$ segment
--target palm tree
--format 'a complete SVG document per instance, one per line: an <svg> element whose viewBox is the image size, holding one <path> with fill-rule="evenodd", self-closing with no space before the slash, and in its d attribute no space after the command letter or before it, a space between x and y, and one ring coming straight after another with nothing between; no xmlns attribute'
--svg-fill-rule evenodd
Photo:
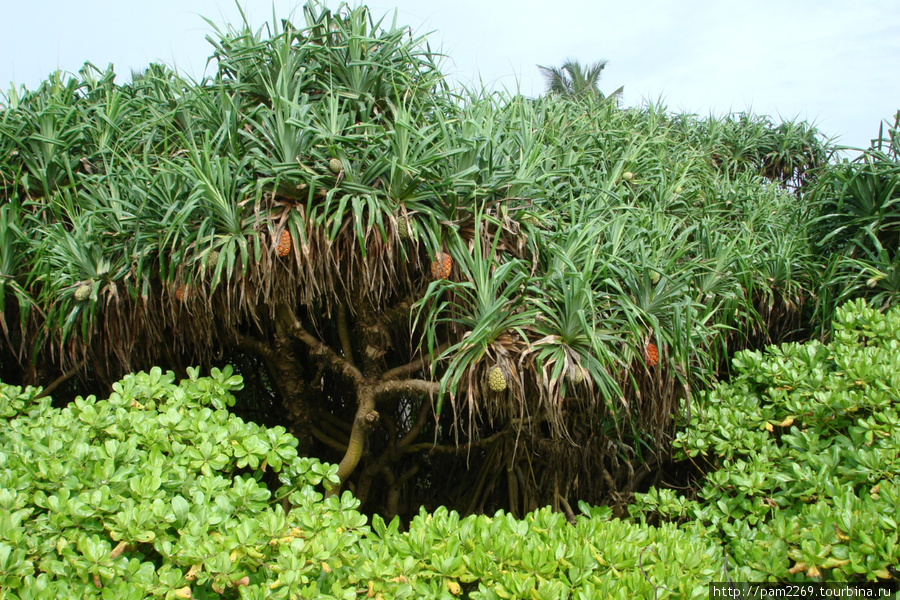
<svg viewBox="0 0 900 600"><path fill-rule="evenodd" d="M547 83L548 93L574 97L582 97L589 96L601 99L605 98L598 85L602 71L609 61L604 60L583 66L579 61L568 59L560 68L537 65ZM609 97L619 97L623 90L622 86Z"/></svg>

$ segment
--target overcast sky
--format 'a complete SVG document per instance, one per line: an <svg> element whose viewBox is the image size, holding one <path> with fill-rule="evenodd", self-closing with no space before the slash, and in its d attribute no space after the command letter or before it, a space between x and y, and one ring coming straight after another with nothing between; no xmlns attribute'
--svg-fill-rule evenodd
<svg viewBox="0 0 900 600"><path fill-rule="evenodd" d="M877 133L880 121L892 118L900 107L900 3L895 0L622 0L374 0L367 3L377 17L398 10L398 22L428 36L433 46L449 56L443 72L455 80L521 91L530 97L542 94L544 86L536 65L560 65L569 57L585 63L608 59L600 87L606 93L624 85L624 104L637 105L646 100L661 100L671 111L721 115L731 111L751 111L777 118L809 120L840 143L863 148ZM131 68L140 69L153 61L162 61L193 77L201 77L210 48L204 37L213 32L201 15L221 24L240 21L233 0L116 0L42 1L0 0L0 88L7 91L11 82L33 88L54 69L76 72L87 60L102 68L113 62L121 82L128 81ZM288 17L298 4L284 0L243 0L242 5L256 27L275 16ZM297 9L295 23L302 22L302 13Z"/></svg>

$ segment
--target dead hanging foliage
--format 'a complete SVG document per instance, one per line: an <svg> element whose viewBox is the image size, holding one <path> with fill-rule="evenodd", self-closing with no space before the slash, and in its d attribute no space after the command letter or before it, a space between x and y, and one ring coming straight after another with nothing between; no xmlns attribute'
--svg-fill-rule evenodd
<svg viewBox="0 0 900 600"><path fill-rule="evenodd" d="M407 297L422 286L424 255L421 244L400 242L397 235L386 235L374 228L369 230L361 246L350 225L346 223L332 240L324 227L306 223L300 228L293 219L280 222L272 221L257 232L258 240L246 239L248 246L257 241L262 249L258 259L245 266L238 260L231 270L216 271L205 263L207 253L197 253L197 259L177 265L170 282L148 281L146 295L124 290L124 284L111 284L99 290L96 303L79 306L80 311L91 311L83 326L74 330L64 341L60 330L49 331L43 355L65 368L80 365L109 382L128 372L156 364L163 348L180 362L208 364L245 331L252 330L265 337L272 330L277 306L295 307L316 323L331 318L342 303L366 303L375 312L389 311L395 298ZM291 233L292 249L288 256L278 257L277 245L281 230ZM28 328L38 335L44 330L40 315L32 313ZM303 215L303 207L293 207L294 211Z"/></svg>

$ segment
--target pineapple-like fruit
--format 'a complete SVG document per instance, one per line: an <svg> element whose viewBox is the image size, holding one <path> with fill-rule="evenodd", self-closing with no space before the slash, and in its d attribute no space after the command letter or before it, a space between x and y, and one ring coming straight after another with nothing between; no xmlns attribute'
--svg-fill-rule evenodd
<svg viewBox="0 0 900 600"><path fill-rule="evenodd" d="M488 381L490 389L495 392L503 392L507 387L507 381L500 367L494 367L489 373L489 381Z"/></svg>
<svg viewBox="0 0 900 600"><path fill-rule="evenodd" d="M343 164L341 160L337 158L333 158L329 160L328 165L329 169L332 173L337 174L343 169Z"/></svg>
<svg viewBox="0 0 900 600"><path fill-rule="evenodd" d="M277 255L282 258L287 256L290 252L292 248L292 239L290 233L286 230L281 233L278 245L277 246Z"/></svg>
<svg viewBox="0 0 900 600"><path fill-rule="evenodd" d="M631 171L627 171L622 174L622 179L629 182L634 180L634 175Z"/></svg>
<svg viewBox="0 0 900 600"><path fill-rule="evenodd" d="M644 356L647 366L652 367L657 365L659 361L658 349L652 342L648 342L644 352L645 356Z"/></svg>
<svg viewBox="0 0 900 600"><path fill-rule="evenodd" d="M584 379L584 373L582 368L577 366L573 366L567 373L569 380L573 383L577 385L582 383Z"/></svg>
<svg viewBox="0 0 900 600"><path fill-rule="evenodd" d="M179 302L183 302L188 292L187 286L183 284L178 284L175 289L174 295L176 300Z"/></svg>
<svg viewBox="0 0 900 600"><path fill-rule="evenodd" d="M215 269L218 263L219 259L219 252L214 250L208 253L205 263L207 268L211 269Z"/></svg>
<svg viewBox="0 0 900 600"><path fill-rule="evenodd" d="M447 279L450 275L453 263L452 259L449 254L441 252L437 252L435 259L431 264L431 273L435 279Z"/></svg>
<svg viewBox="0 0 900 600"><path fill-rule="evenodd" d="M74 297L77 302L83 302L89 299L92 291L92 286L84 284L77 288L74 294Z"/></svg>
<svg viewBox="0 0 900 600"><path fill-rule="evenodd" d="M522 224L526 224L531 225L536 227L540 226L541 222L539 218L536 215L530 214L525 215L520 221Z"/></svg>
<svg viewBox="0 0 900 600"><path fill-rule="evenodd" d="M409 240L412 236L410 224L410 219L404 216L400 216L398 219L398 232L399 238L403 240Z"/></svg>

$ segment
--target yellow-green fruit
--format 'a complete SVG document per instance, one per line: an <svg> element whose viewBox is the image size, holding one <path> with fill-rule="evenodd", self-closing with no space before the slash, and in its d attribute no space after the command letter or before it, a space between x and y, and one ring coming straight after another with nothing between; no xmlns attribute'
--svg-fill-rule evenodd
<svg viewBox="0 0 900 600"><path fill-rule="evenodd" d="M507 382L502 371L499 367L494 367L489 374L489 386L492 391L501 392L505 390L507 386Z"/></svg>
<svg viewBox="0 0 900 600"><path fill-rule="evenodd" d="M681 186L677 186L675 190L675 193L680 193L683 191L683 187Z"/></svg>
<svg viewBox="0 0 900 600"><path fill-rule="evenodd" d="M634 175L631 171L627 171L623 173L622 178L626 181L631 181L634 179Z"/></svg>
<svg viewBox="0 0 900 600"><path fill-rule="evenodd" d="M83 302L89 299L93 288L89 285L84 284L78 287L75 292L74 296L76 301Z"/></svg>
<svg viewBox="0 0 900 600"><path fill-rule="evenodd" d="M650 280L651 278L651 283L655 285L659 282L661 276L660 276L659 272L655 271L651 273Z"/></svg>
<svg viewBox="0 0 900 600"><path fill-rule="evenodd" d="M398 234L400 238L405 240L411 238L410 224L408 219L404 216L400 216L398 219Z"/></svg>
<svg viewBox="0 0 900 600"><path fill-rule="evenodd" d="M207 268L213 269L217 266L219 259L219 252L214 250L207 255L206 264Z"/></svg>
<svg viewBox="0 0 900 600"><path fill-rule="evenodd" d="M582 368L575 366L570 369L567 374L570 381L576 385L581 383L584 379L584 373Z"/></svg>
<svg viewBox="0 0 900 600"><path fill-rule="evenodd" d="M540 225L541 223L540 219L537 216L529 214L521 219L521 223L531 225L536 227Z"/></svg>
<svg viewBox="0 0 900 600"><path fill-rule="evenodd" d="M333 158L328 161L329 170L333 173L337 174L343 169L343 165L341 160L337 158Z"/></svg>

